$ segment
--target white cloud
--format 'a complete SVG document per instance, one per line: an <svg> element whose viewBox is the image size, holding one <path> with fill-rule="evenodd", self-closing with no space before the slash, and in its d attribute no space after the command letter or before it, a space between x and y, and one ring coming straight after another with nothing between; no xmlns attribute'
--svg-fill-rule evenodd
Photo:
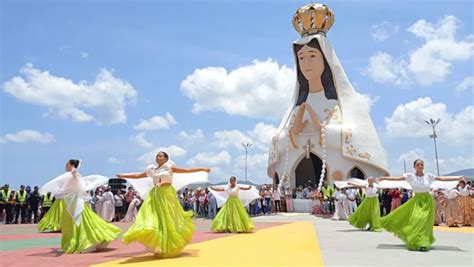
<svg viewBox="0 0 474 267"><path fill-rule="evenodd" d="M136 125L134 125L134 129L139 130L150 130L165 129L169 129L172 125L176 125L177 123L173 116L169 113L166 113L165 116L155 116L147 120L140 120L140 122Z"/></svg>
<svg viewBox="0 0 474 267"><path fill-rule="evenodd" d="M268 153L263 153L259 154L248 155L247 162L247 169L248 167L247 175L248 179L255 182L268 183L272 181L268 176L266 172L267 165L268 161ZM245 155L244 155L237 158L237 162L235 168L235 173L238 174L238 178L243 181L245 177Z"/></svg>
<svg viewBox="0 0 474 267"><path fill-rule="evenodd" d="M373 97L369 94L363 94L355 92L358 94L359 94L368 109L370 112L370 108L380 99L380 96L375 96Z"/></svg>
<svg viewBox="0 0 474 267"><path fill-rule="evenodd" d="M159 147L144 154L137 158L137 161L148 163L146 164L155 163L155 161L156 155L158 151L162 151L166 152L169 156L172 161L175 158L180 158L186 155L187 151L183 148L176 145L171 145L167 147Z"/></svg>
<svg viewBox="0 0 474 267"><path fill-rule="evenodd" d="M389 54L382 52L378 52L371 57L366 73L375 81L381 83L403 84L407 81L413 81L423 86L429 86L435 83L443 82L447 76L451 71L453 64L458 61L465 61L470 59L474 52L474 40L468 36L463 40L456 40L455 34L460 26L460 22L455 16L444 16L435 25L422 19L418 20L406 30L422 40L422 44L409 52L406 56L396 60ZM407 68L407 72L403 69Z"/></svg>
<svg viewBox="0 0 474 267"><path fill-rule="evenodd" d="M277 129L273 125L260 122L255 125L253 130L248 131L245 133L239 130L228 130L218 131L214 133L215 142L213 142L217 147L222 148L229 148L233 147L240 151L244 149L241 143L251 143L255 147L264 151L268 151L269 146L273 137L275 134Z"/></svg>
<svg viewBox="0 0 474 267"><path fill-rule="evenodd" d="M437 131L439 138L446 139L454 143L471 143L474 138L474 106L468 106L463 110L456 114L447 113L447 106L443 103L434 103L430 97L424 97L408 103L399 105L394 111L390 118L385 118L386 128L388 134L394 137L426 137L432 133L431 127L425 123L425 120L441 118L441 121L437 127Z"/></svg>
<svg viewBox="0 0 474 267"><path fill-rule="evenodd" d="M81 52L80 54L81 58L87 58L88 57L88 53L84 52Z"/></svg>
<svg viewBox="0 0 474 267"><path fill-rule="evenodd" d="M205 137L202 130L201 129L197 129L195 130L185 131L181 131L179 134L179 135L184 141L188 142L197 143L202 141Z"/></svg>
<svg viewBox="0 0 474 267"><path fill-rule="evenodd" d="M439 163L440 173L442 175L465 169L474 168L474 155L470 154L470 155L461 156L461 155L445 159L439 159Z"/></svg>
<svg viewBox="0 0 474 267"><path fill-rule="evenodd" d="M118 159L115 157L110 157L107 159L107 163L112 164L118 164L123 163L123 160Z"/></svg>
<svg viewBox="0 0 474 267"><path fill-rule="evenodd" d="M403 163L403 162L405 159L407 171L410 171L412 164L416 159L425 159L425 153L422 149L418 148L417 148L410 150L407 152L400 155L398 159L398 163Z"/></svg>
<svg viewBox="0 0 474 267"><path fill-rule="evenodd" d="M193 157L188 160L187 164L191 166L198 167L217 167L228 166L231 162L231 157L227 150L225 150L218 153L216 152L201 152L197 154Z"/></svg>
<svg viewBox="0 0 474 267"><path fill-rule="evenodd" d="M460 94L466 91L474 91L474 76L467 76L469 77L465 77L461 83L456 87L456 93L459 94Z"/></svg>
<svg viewBox="0 0 474 267"><path fill-rule="evenodd" d="M40 106L46 107L49 110L43 115L48 116L54 116L65 119L71 119L77 122L83 122L94 121L100 125L108 125L126 122L126 117L125 106L129 103L134 102L136 97L137 93L133 86L126 81L120 79L113 76L113 73L105 69L101 69L94 82L90 83L83 81L76 83L69 79L52 75L47 71L43 71L35 68L31 63L28 63L20 69L21 76L17 76L4 83L4 91L21 101Z"/></svg>
<svg viewBox="0 0 474 267"><path fill-rule="evenodd" d="M153 147L153 144L147 140L146 140L144 131L134 136L130 137L130 141L131 140L140 146L145 148L149 148Z"/></svg>
<svg viewBox="0 0 474 267"><path fill-rule="evenodd" d="M30 130L29 129L25 130L22 130L15 133L9 134L4 135L6 136L0 137L0 143L6 143L10 142L21 143L33 142L40 143L45 143L43 144L55 142L55 139L53 135L49 133L42 133L34 130Z"/></svg>
<svg viewBox="0 0 474 267"><path fill-rule="evenodd" d="M233 147L240 150L243 150L242 143L247 143L247 142L251 143L253 142L251 138L239 130L224 130L222 131L218 131L214 133L214 137L215 139L214 143L217 147L222 148L226 148Z"/></svg>
<svg viewBox="0 0 474 267"><path fill-rule="evenodd" d="M419 148L415 148L401 155L398 160L399 167L393 174L399 174L403 172L403 161L405 158L406 164L406 168L407 172L413 172L413 162L417 159L421 159L425 161L425 171L435 174L437 173L436 164L436 160L434 156L434 151L429 151L428 156L425 151ZM452 157L443 157L441 155L438 161L440 171L440 175L442 175L461 170L463 169L474 168L474 155L470 154L466 155L459 155Z"/></svg>
<svg viewBox="0 0 474 267"><path fill-rule="evenodd" d="M372 78L375 82L382 83L392 83L398 85L403 85L408 83L408 78L407 74L405 70L407 64L401 59L395 59L389 54L379 51L369 58L369 64L367 68L362 74L367 75Z"/></svg>
<svg viewBox="0 0 474 267"><path fill-rule="evenodd" d="M382 42L386 40L393 35L396 34L399 29L399 26L395 25L392 24L386 21L385 21L380 24L374 25L371 26L371 34L373 39L378 42Z"/></svg>
<svg viewBox="0 0 474 267"><path fill-rule="evenodd" d="M221 111L233 115L240 115L250 117L256 117L275 118L280 119L289 103L294 86L295 80L294 69L279 64L271 59L264 61L255 60L249 65L242 66L233 70L229 71L222 67L209 67L197 69L184 80L181 84L181 90L189 99L193 101L193 113L199 113L205 111Z"/></svg>

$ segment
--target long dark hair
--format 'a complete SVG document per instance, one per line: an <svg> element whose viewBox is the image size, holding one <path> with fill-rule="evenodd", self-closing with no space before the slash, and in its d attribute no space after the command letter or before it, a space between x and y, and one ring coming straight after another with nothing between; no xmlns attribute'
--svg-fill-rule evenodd
<svg viewBox="0 0 474 267"><path fill-rule="evenodd" d="M321 81L324 88L324 92L327 99L332 99L337 100L338 98L331 70L317 39L318 38L314 38L308 43L303 45L295 44L293 46L294 51L296 59L297 78L299 83L298 96L296 106L298 106L307 101L309 93L309 82L304 76L300 68L297 53L306 45L318 49L321 53L323 57L324 65L324 70L321 76Z"/></svg>
<svg viewBox="0 0 474 267"><path fill-rule="evenodd" d="M79 164L80 164L80 160L76 159L71 159L67 161L69 162L68 163L76 168L78 168Z"/></svg>

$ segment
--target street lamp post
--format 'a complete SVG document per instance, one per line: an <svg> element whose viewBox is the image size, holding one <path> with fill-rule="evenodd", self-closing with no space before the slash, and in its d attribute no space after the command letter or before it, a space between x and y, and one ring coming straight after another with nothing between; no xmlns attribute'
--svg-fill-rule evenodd
<svg viewBox="0 0 474 267"><path fill-rule="evenodd" d="M247 160L249 147L250 149L252 146L252 144L248 142L246 143L242 143L243 148L244 146L245 152L245 181L247 181Z"/></svg>
<svg viewBox="0 0 474 267"><path fill-rule="evenodd" d="M429 121L425 120L426 123L432 127L433 134L428 136L434 140L435 153L437 170L437 174L438 176L440 175L439 170L438 156L437 149L437 144L436 140L437 136L435 127L439 124L440 120L440 118L436 119L438 120L430 119Z"/></svg>

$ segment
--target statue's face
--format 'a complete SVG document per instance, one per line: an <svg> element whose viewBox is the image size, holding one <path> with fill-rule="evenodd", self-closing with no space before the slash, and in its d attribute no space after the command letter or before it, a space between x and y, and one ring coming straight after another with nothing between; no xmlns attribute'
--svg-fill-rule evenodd
<svg viewBox="0 0 474 267"><path fill-rule="evenodd" d="M306 44L297 54L299 66L305 78L309 81L315 80L320 78L324 70L324 63L323 56L320 50L311 47Z"/></svg>

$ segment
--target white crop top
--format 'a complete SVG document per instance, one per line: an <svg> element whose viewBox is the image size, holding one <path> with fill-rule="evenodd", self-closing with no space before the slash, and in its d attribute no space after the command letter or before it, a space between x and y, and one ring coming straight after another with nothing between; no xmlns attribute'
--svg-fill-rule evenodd
<svg viewBox="0 0 474 267"><path fill-rule="evenodd" d="M172 183L172 177L173 175L172 170L172 166L170 163L166 163L159 167L153 164L148 165L145 171L148 177L153 178L153 182L154 184L163 183Z"/></svg>
<svg viewBox="0 0 474 267"><path fill-rule="evenodd" d="M425 173L424 176L416 176L415 174L411 173L406 173L403 175L407 182L412 186L413 192L417 193L418 192L430 192L430 184L434 182L436 177L433 174L429 173Z"/></svg>
<svg viewBox="0 0 474 267"><path fill-rule="evenodd" d="M239 191L240 189L238 185L237 185L233 188L232 188L229 186L227 190L226 189L228 195L231 196L237 196L239 195Z"/></svg>
<svg viewBox="0 0 474 267"><path fill-rule="evenodd" d="M378 188L374 183L373 187L371 187L367 186L366 191L366 193L365 191L367 197L376 197L377 195Z"/></svg>

